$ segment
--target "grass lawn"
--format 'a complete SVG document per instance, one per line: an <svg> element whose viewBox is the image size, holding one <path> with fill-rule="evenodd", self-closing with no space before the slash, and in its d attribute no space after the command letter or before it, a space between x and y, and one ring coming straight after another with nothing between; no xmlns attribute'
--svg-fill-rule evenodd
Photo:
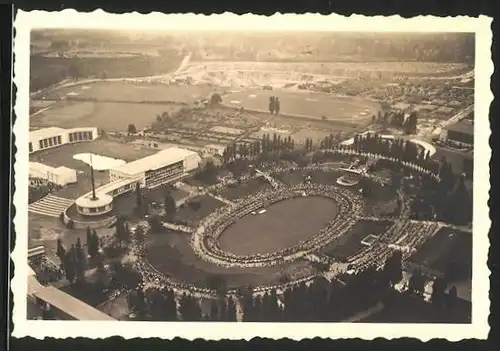
<svg viewBox="0 0 500 351"><path fill-rule="evenodd" d="M234 288L242 286L254 286L271 284L275 284L285 274L292 276L306 276L314 273L314 269L306 262L299 261L278 266L258 268L227 268L219 266L200 260L196 257L189 244L189 236L185 234L169 233L162 234L152 234L147 237L148 243L148 260L160 271L180 281L186 282L202 286L206 286L207 279L215 275L220 276L226 280L228 288Z"/></svg>
<svg viewBox="0 0 500 351"><path fill-rule="evenodd" d="M50 108L38 114L31 119L30 124L34 127L46 127L56 125L63 128L84 127L96 127L111 132L126 132L129 124L134 124L139 131L148 127L156 120L156 116L165 112L171 113L179 110L183 106L174 104L162 104L123 102L104 102L82 101L63 101L54 103Z"/></svg>
<svg viewBox="0 0 500 351"><path fill-rule="evenodd" d="M260 178L257 179L251 179L243 183L234 185L226 188L219 193L219 195L230 200L232 200L245 197L258 192L263 189L267 186L270 186L266 179Z"/></svg>
<svg viewBox="0 0 500 351"><path fill-rule="evenodd" d="M196 201L200 203L200 208L196 211L192 209L189 205L185 205L178 209L174 218L179 221L195 222L208 215L225 204L216 199L210 196L204 196L199 196L189 200L190 201Z"/></svg>
<svg viewBox="0 0 500 351"><path fill-rule="evenodd" d="M124 82L117 81L113 82L99 82L59 88L46 94L46 99L59 99L66 96L72 96L79 99L95 99L98 101L108 101L151 102L191 102L197 100L208 98L214 89L209 86L195 85L171 85L156 83Z"/></svg>
<svg viewBox="0 0 500 351"><path fill-rule="evenodd" d="M360 220L347 233L340 237L335 239L327 246L322 249L321 252L329 256L342 261L346 259L365 247L361 242L364 238L371 234L375 235L379 235L386 231L390 225L389 223Z"/></svg>
<svg viewBox="0 0 500 351"><path fill-rule="evenodd" d="M228 227L220 236L219 241L221 249L242 256L246 255L270 253L284 249L309 238L315 234L337 215L338 211L337 204L330 199L318 196L309 196L289 199L275 203L266 208L268 212L258 215L247 215Z"/></svg>

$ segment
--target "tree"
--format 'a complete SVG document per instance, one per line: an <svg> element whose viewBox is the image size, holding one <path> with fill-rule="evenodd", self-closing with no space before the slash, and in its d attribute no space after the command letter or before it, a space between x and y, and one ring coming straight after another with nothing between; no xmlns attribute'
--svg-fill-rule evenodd
<svg viewBox="0 0 500 351"><path fill-rule="evenodd" d="M220 275L215 275L215 274L208 277L206 282L206 286L210 289L215 290L217 294L219 297L223 297L226 295L227 291L227 283L225 279L225 278Z"/></svg>
<svg viewBox="0 0 500 351"><path fill-rule="evenodd" d="M220 317L219 304L217 300L213 300L211 301L210 312L210 320L213 321L220 321Z"/></svg>
<svg viewBox="0 0 500 351"><path fill-rule="evenodd" d="M269 108L270 114L273 114L275 110L275 97L273 96L272 95L269 99Z"/></svg>
<svg viewBox="0 0 500 351"><path fill-rule="evenodd" d="M419 296L422 296L424 292L425 284L425 277L424 277L419 269L415 269L412 273L412 274L409 281L409 289L410 293L413 293Z"/></svg>
<svg viewBox="0 0 500 351"><path fill-rule="evenodd" d="M66 255L66 251L62 243L62 241L59 237L57 240L57 249L56 254L60 261L62 267L64 264L65 257Z"/></svg>
<svg viewBox="0 0 500 351"><path fill-rule="evenodd" d="M199 172L198 177L200 180L208 184L213 184L217 182L217 168L214 163L213 161L209 160L205 165L201 171ZM224 154L223 157L224 159Z"/></svg>
<svg viewBox="0 0 500 351"><path fill-rule="evenodd" d="M232 297L228 297L227 299L225 312L225 316L224 320L228 322L236 322L237 318L236 317L236 306L234 301Z"/></svg>
<svg viewBox="0 0 500 351"><path fill-rule="evenodd" d="M99 240L96 232L94 229L91 233L89 227L87 234L87 250L89 255L93 260L97 257L99 249Z"/></svg>
<svg viewBox="0 0 500 351"><path fill-rule="evenodd" d="M449 308L453 306L453 304L457 301L458 297L458 294L456 286L452 286L447 295L447 304Z"/></svg>
<svg viewBox="0 0 500 351"><path fill-rule="evenodd" d="M165 316L165 320L170 321L176 321L177 319L177 305L175 299L175 295L173 291L173 290L168 289L165 293L165 301L164 306Z"/></svg>
<svg viewBox="0 0 500 351"><path fill-rule="evenodd" d="M92 239L91 240L92 233L89 226L87 226L86 231L86 236L87 248L89 247Z"/></svg>
<svg viewBox="0 0 500 351"><path fill-rule="evenodd" d="M82 74L80 69L77 65L73 64L71 64L68 68L68 74L72 79L77 80L81 77Z"/></svg>
<svg viewBox="0 0 500 351"><path fill-rule="evenodd" d="M127 129L128 135L136 134L137 133L137 129L135 125L136 124L129 124Z"/></svg>
<svg viewBox="0 0 500 351"><path fill-rule="evenodd" d="M214 106L218 105L222 103L222 98L220 94L219 93L215 93L211 95L209 102L210 105Z"/></svg>
<svg viewBox="0 0 500 351"><path fill-rule="evenodd" d="M136 185L136 206L137 212L141 215L143 214L143 210L142 195L141 187L139 182L137 182Z"/></svg>
<svg viewBox="0 0 500 351"><path fill-rule="evenodd" d="M74 253L75 249L73 244L70 249L66 252L63 263L65 273L67 280L71 283L73 283L75 279L76 274L76 270L75 255Z"/></svg>
<svg viewBox="0 0 500 351"><path fill-rule="evenodd" d="M159 215L155 214L151 215L150 215L147 220L153 232L162 232L166 229L163 226L162 220L161 219Z"/></svg>
<svg viewBox="0 0 500 351"><path fill-rule="evenodd" d="M180 301L180 307L179 311L184 321L200 321L202 316L200 307L196 299L192 296L184 293Z"/></svg>
<svg viewBox="0 0 500 351"><path fill-rule="evenodd" d="M401 281L403 277L402 272L402 252L399 250L395 250L391 256L386 260L383 270L384 275L386 279L390 286L393 286Z"/></svg>
<svg viewBox="0 0 500 351"><path fill-rule="evenodd" d="M437 277L434 281L432 287L431 300L432 304L433 304L439 307L442 307L445 301L445 295L446 283L443 278Z"/></svg>
<svg viewBox="0 0 500 351"><path fill-rule="evenodd" d="M74 251L75 268L76 274L76 278L78 282L83 282L83 281L85 277L85 272L86 264L85 255L83 249L81 245L80 237L78 237Z"/></svg>
<svg viewBox="0 0 500 351"><path fill-rule="evenodd" d="M164 203L164 208L166 216L169 220L173 219L175 217L176 209L176 202L171 193L168 189L165 194Z"/></svg>

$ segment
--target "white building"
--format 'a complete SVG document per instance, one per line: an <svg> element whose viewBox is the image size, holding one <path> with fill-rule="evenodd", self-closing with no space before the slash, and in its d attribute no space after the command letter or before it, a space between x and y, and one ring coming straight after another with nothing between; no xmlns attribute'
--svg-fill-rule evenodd
<svg viewBox="0 0 500 351"><path fill-rule="evenodd" d="M205 145L202 151L203 155L206 156L217 156L222 157L225 149L226 148L224 145L216 144L208 144L210 145Z"/></svg>
<svg viewBox="0 0 500 351"><path fill-rule="evenodd" d="M91 127L87 127L67 129L56 127L51 127L42 129L30 131L29 136L29 152L30 154L37 151L51 148L70 143L81 142L95 140L98 136L97 128Z"/></svg>
<svg viewBox="0 0 500 351"><path fill-rule="evenodd" d="M121 179L131 179L139 182L142 187L152 188L176 181L183 178L190 172L197 169L201 161L200 157L196 152L180 148L173 147L162 150L153 155L110 169L109 173L111 182Z"/></svg>
<svg viewBox="0 0 500 351"><path fill-rule="evenodd" d="M51 167L41 163L35 162L29 162L29 178L39 178L58 185L64 186L68 184L77 182L77 174L75 170L62 166L57 168Z"/></svg>

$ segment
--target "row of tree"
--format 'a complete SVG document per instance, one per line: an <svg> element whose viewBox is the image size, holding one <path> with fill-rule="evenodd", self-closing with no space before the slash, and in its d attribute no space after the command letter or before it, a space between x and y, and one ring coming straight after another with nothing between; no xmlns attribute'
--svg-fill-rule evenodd
<svg viewBox="0 0 500 351"><path fill-rule="evenodd" d="M270 114L274 114L278 115L280 111L280 102L279 98L275 96L271 96L269 99L269 110Z"/></svg>
<svg viewBox="0 0 500 351"><path fill-rule="evenodd" d="M80 238L78 236L76 244L72 244L70 248L67 251L59 238L57 241L57 249L56 254L60 260L62 268L68 281L73 284L74 283L80 283L84 282L85 276L85 271L87 267L87 261L85 252L81 244ZM95 248L95 244L91 243L96 241L95 239L91 239L90 247Z"/></svg>
<svg viewBox="0 0 500 351"><path fill-rule="evenodd" d="M295 142L290 135L286 137L282 137L279 133L274 133L271 138L271 134L264 134L260 140L256 140L252 142L232 143L225 148L222 155L222 159L225 164L233 161L238 158L254 158L263 154L278 153L288 151L292 151L295 147Z"/></svg>

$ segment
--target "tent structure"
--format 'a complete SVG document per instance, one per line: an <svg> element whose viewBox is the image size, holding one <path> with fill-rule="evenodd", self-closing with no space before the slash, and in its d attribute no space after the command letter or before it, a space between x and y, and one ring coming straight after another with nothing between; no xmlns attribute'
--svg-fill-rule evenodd
<svg viewBox="0 0 500 351"><path fill-rule="evenodd" d="M77 174L75 170L62 166L55 168L41 163L35 162L29 162L29 176L32 178L37 178L46 180L49 182L62 186L72 183L77 183Z"/></svg>

